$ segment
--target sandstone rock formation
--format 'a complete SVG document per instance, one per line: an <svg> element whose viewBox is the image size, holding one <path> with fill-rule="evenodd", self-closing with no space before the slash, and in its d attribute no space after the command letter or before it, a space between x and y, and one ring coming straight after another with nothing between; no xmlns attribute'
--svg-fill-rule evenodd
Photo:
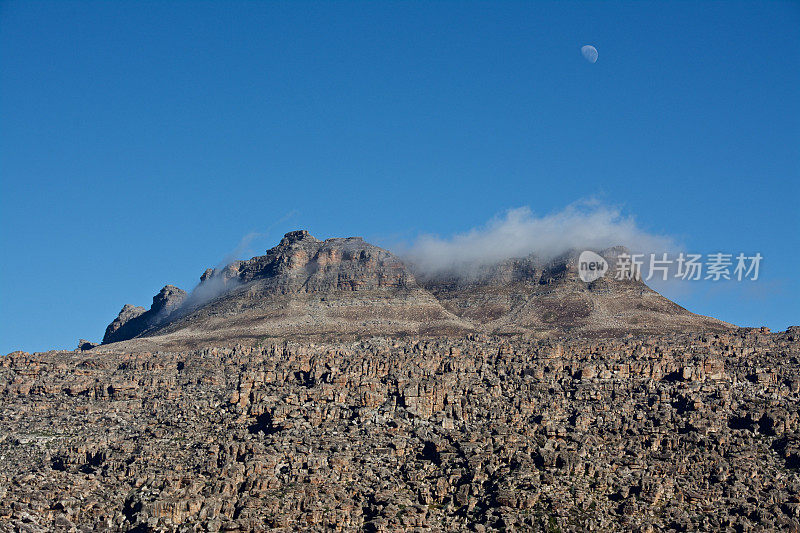
<svg viewBox="0 0 800 533"><path fill-rule="evenodd" d="M132 321L138 318L147 311L144 307L134 306L131 304L125 304L117 316L107 327L103 339L103 343L107 343L132 338L142 332L146 328L140 327L132 327Z"/></svg>
<svg viewBox="0 0 800 533"><path fill-rule="evenodd" d="M547 531L800 531L800 327L778 333L740 328L687 312L638 281L604 278L585 284L577 275L574 252L546 262L531 255L471 271L417 275L397 257L358 238L319 240L300 230L289 234L265 255L206 271L191 295L168 285L154 298L150 310L125 305L100 346L81 340L75 352L13 353L0 358L0 531ZM609 261L620 249L602 251Z"/></svg>
<svg viewBox="0 0 800 533"><path fill-rule="evenodd" d="M208 347L196 351L122 354L111 345L86 352L14 353L0 359L0 531L800 531L800 327L782 333L745 329L711 333L590 339L573 337L543 340L479 334L433 338L372 338L354 342L316 343L271 339L260 346Z"/></svg>

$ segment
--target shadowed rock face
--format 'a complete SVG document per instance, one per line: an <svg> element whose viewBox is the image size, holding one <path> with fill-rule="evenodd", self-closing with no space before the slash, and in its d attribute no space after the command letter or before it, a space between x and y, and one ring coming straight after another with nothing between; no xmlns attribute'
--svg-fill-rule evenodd
<svg viewBox="0 0 800 533"><path fill-rule="evenodd" d="M156 296L150 312L127 305L105 333L104 344L138 338L138 347L149 349L201 346L205 343L260 342L267 337L331 337L422 334L447 335L467 332L559 334L568 331L595 336L685 330L722 330L730 325L691 313L656 293L640 281L620 281L607 277L588 284L578 278L576 251L546 262L532 255L478 268L468 274L444 273L416 278L411 269L391 253L355 237L318 240L304 230L287 233L278 245L261 256L234 262L221 269L206 269L197 288L187 298L181 290L169 285ZM617 247L600 252L611 265L623 248Z"/></svg>
<svg viewBox="0 0 800 533"><path fill-rule="evenodd" d="M186 296L186 292L179 288L172 285L166 285L158 294L153 297L153 302L149 310L128 304L123 307L118 316L107 328L103 340L103 344L125 340L138 336L149 329L164 322L171 313L180 307Z"/></svg>
<svg viewBox="0 0 800 533"><path fill-rule="evenodd" d="M144 307L134 306L130 304L125 304L117 316L107 327L103 339L103 343L108 343L131 338L142 331L141 329L133 327L134 321L148 311Z"/></svg>

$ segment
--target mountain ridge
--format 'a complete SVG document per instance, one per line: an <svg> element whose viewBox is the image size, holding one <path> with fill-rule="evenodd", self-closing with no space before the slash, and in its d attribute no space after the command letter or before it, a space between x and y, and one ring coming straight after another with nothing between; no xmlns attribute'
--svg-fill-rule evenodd
<svg viewBox="0 0 800 533"><path fill-rule="evenodd" d="M572 333L597 336L694 330L722 330L734 326L692 313L657 293L640 280L617 280L610 276L586 284L577 276L577 251L571 250L547 261L532 255L482 266L466 274L454 270L431 274L420 271L388 251L356 237L318 240L305 230L291 231L264 255L233 262L220 269L206 269L197 287L189 294L169 284L155 296L150 311L127 304L107 329L103 344L125 343L126 349L138 345L198 346L204 343L256 342L264 337L331 337L375 335L458 335L470 332L547 335ZM611 265L624 248L615 247L598 251Z"/></svg>

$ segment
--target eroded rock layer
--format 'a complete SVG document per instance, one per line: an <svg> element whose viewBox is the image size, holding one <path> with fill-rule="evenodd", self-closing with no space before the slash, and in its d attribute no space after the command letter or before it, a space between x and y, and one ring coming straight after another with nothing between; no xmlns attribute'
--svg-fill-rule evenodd
<svg viewBox="0 0 800 533"><path fill-rule="evenodd" d="M377 338L351 343L320 344L268 341L262 345L168 353L64 352L31 355L17 352L0 360L0 530L229 531L485 531L489 530L596 531L800 531L800 329L781 334L745 329L722 333L531 341L519 337Z"/></svg>

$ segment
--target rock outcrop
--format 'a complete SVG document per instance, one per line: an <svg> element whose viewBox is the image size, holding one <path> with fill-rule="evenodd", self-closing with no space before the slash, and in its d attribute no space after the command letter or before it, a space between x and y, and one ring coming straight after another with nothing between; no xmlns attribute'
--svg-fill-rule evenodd
<svg viewBox="0 0 800 533"><path fill-rule="evenodd" d="M0 531L800 531L800 330L779 333L748 329L714 333L593 339L567 337L535 341L518 336L465 335L440 338L373 338L347 343L286 342L275 338L257 347L241 346L166 353L121 353L102 346L88 352L13 353L0 360Z"/></svg>
<svg viewBox="0 0 800 533"><path fill-rule="evenodd" d="M149 310L128 304L124 306L117 317L106 329L102 343L106 344L134 338L169 321L172 313L178 309L186 297L186 292L179 288L172 285L166 285L153 297L153 301Z"/></svg>
<svg viewBox="0 0 800 533"><path fill-rule="evenodd" d="M135 306L131 304L125 304L117 316L107 327L103 339L103 344L132 338L143 331L144 327L134 327L134 321L148 311L143 307Z"/></svg>
<svg viewBox="0 0 800 533"><path fill-rule="evenodd" d="M302 230L287 233L277 246L267 251L266 255L255 257L247 261L234 261L219 272L213 269L207 270L201 278L201 284L210 283L219 278L226 284L245 284L257 281L263 282L263 292L285 294L368 291L373 290L407 290L418 288L414 277L400 260L387 251L367 243L361 237L337 238L319 241L306 231Z"/></svg>

